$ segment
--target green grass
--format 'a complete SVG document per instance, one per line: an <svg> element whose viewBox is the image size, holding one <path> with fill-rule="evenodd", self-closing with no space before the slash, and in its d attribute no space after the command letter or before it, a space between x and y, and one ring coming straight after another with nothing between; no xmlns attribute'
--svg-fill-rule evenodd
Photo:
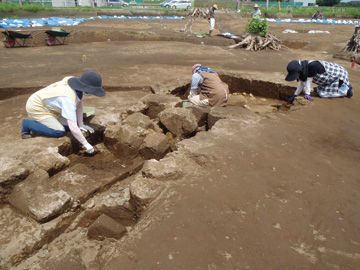
<svg viewBox="0 0 360 270"><path fill-rule="evenodd" d="M354 16L356 18L360 18L360 8L356 7L302 7L300 8L293 8L281 9L280 12L278 8L269 8L268 10L262 9L262 13L268 12L272 13L283 12L281 13L303 14L312 15L316 13L316 11L322 11L325 16L346 15ZM91 11L103 9L110 9L110 7L99 7L95 8L89 7L83 7L61 8L54 8L48 4L44 6L40 4L25 4L21 6L17 3L6 3L0 2L0 13L11 12L22 10L31 12L35 13L39 11L46 10L50 11L53 10L64 9L84 11ZM174 11L178 12L187 10L170 10L166 8L151 7L148 10L152 9L167 12ZM153 1L145 0L144 3L158 4L162 1ZM241 13L246 13L251 12L252 9L241 9ZM231 8L235 11L235 1ZM126 8L127 9L131 9L131 6Z"/></svg>
<svg viewBox="0 0 360 270"><path fill-rule="evenodd" d="M343 8L339 7L319 7L317 8L298 8L290 10L291 13L296 14L311 14L311 15L317 12L318 11L322 11L325 16L343 15L347 15L360 16L360 8L350 7Z"/></svg>
<svg viewBox="0 0 360 270"><path fill-rule="evenodd" d="M53 8L49 6L36 5L32 4L33 5L25 4L21 6L19 4L9 3L0 3L0 13L16 11L22 10L35 13L39 11L46 10L52 10Z"/></svg>
<svg viewBox="0 0 360 270"><path fill-rule="evenodd" d="M263 9L261 10L264 15L265 12L272 13L278 13L278 12L282 13L303 14L312 15L316 13L318 11L322 11L325 17L329 16L342 15L350 15L355 17L356 18L360 18L360 9L355 7L347 7L343 8L339 7L319 7L315 8L307 7L306 8L302 7L303 8L285 9L281 9L280 12L278 8L270 8L267 10ZM252 9L242 9L241 12L251 12Z"/></svg>

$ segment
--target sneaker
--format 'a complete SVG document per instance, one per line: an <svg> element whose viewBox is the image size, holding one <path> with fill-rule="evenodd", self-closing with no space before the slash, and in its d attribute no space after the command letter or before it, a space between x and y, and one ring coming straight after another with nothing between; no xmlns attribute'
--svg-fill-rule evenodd
<svg viewBox="0 0 360 270"><path fill-rule="evenodd" d="M27 139L32 137L33 136L29 133L23 133L21 134L22 138L23 139Z"/></svg>
<svg viewBox="0 0 360 270"><path fill-rule="evenodd" d="M351 98L353 95L353 91L351 83L349 86L349 89L347 93L346 97Z"/></svg>
<svg viewBox="0 0 360 270"><path fill-rule="evenodd" d="M309 95L305 94L304 97L306 99L310 101L313 101L315 99Z"/></svg>

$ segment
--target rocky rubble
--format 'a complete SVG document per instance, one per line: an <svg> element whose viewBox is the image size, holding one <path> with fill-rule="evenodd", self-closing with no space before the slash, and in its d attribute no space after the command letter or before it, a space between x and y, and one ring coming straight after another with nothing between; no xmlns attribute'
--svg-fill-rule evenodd
<svg viewBox="0 0 360 270"><path fill-rule="evenodd" d="M1 175L2 201L9 203L2 206L0 222L5 226L11 228L6 220L17 220L17 229L23 239L16 238L10 229L1 236L3 247L1 266L6 269L18 265L26 268L28 264L37 265L34 269L46 269L51 265L55 270L67 265L79 269L92 269L102 261L101 257L115 247L115 243L130 231L138 221L144 210L166 190L169 182L186 178L189 174L199 170L203 164L210 164L217 161L215 157L193 154L197 147L196 141L201 140L202 132L213 129L220 120L228 119L232 121L257 122L259 118L255 113L242 107L247 104L244 98L234 100L232 106L221 108L182 107L182 100L178 97L161 93L144 95L135 102L121 101L125 104L117 110L113 107L100 107L94 122L89 124L95 128L95 134L85 134L95 147L97 154L92 157L75 153L79 150L71 137L57 140L57 147L39 148L26 162L10 157L5 160L7 165L0 170ZM86 247L98 246L98 242L108 241L107 249L96 249L92 257L88 257ZM58 245L62 246L65 237L69 245L60 259L54 255ZM77 248L79 241L82 241L82 248ZM187 140L194 136L198 140ZM38 137L38 141L47 139ZM75 233L77 237L70 237ZM44 261L48 262L45 267Z"/></svg>
<svg viewBox="0 0 360 270"><path fill-rule="evenodd" d="M144 95L141 101L145 106L132 104L121 110L119 114L106 118L99 112L98 123L91 124L95 129L95 134L86 134L88 140L95 144L104 140L103 146L95 145L98 157L107 158L113 156L115 168L108 170L85 162L86 157L71 157L72 153L78 150L72 137L57 139L57 147L39 147L25 163L21 159L9 157L1 157L4 165L0 172L3 204L1 210L1 224L9 229L2 234L2 251L1 268L11 268L37 253L42 254L42 250L64 233L68 234L75 230L87 230L88 241L98 241L107 238L121 238L137 221L142 212L165 188L163 181L179 179L188 173L185 168L193 166L191 160L179 155L171 155L164 159L166 154L176 149L176 143L195 134L199 126L206 126L209 109L193 108L181 108L182 100L171 95L161 94ZM80 269L89 262L73 259L80 251L69 249L62 260L74 263ZM132 174L137 174L133 180L116 192L105 194L121 180L129 178ZM57 269L60 260L54 258L48 263ZM14 237L13 224L18 224L16 229L23 238ZM32 139L40 142L48 139L39 137ZM81 163L72 163L78 158ZM13 220L12 225L8 224L7 220ZM141 172L136 173L142 167Z"/></svg>

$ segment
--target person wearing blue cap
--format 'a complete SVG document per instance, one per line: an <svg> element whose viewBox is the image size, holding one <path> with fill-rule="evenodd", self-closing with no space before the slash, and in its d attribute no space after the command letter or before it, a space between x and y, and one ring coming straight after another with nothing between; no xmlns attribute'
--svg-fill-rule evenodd
<svg viewBox="0 0 360 270"><path fill-rule="evenodd" d="M22 129L21 134L23 139L31 138L35 134L58 138L59 137L65 136L67 128L74 136L83 146L87 153L94 153L94 148L86 140L81 131L93 133L94 129L89 126L83 124L83 104L82 100L84 95L94 95L99 97L107 95L102 86L102 79L99 73L92 71L88 71L83 73L80 78L74 77L66 77L62 80L52 84L32 94L27 101L26 106L26 110L30 119L24 119L22 122Z"/></svg>
<svg viewBox="0 0 360 270"><path fill-rule="evenodd" d="M307 60L303 61L297 60L293 60L288 64L287 69L288 73L285 79L287 81L299 80L299 84L293 96L288 101L291 105L296 97L304 90L305 90L304 98L313 101L314 99L311 95L311 84L314 83L318 85L316 92L320 97L325 98L341 97L345 96L349 98L353 97L353 89L351 84L349 81L348 71L343 67L335 63L315 60Z"/></svg>

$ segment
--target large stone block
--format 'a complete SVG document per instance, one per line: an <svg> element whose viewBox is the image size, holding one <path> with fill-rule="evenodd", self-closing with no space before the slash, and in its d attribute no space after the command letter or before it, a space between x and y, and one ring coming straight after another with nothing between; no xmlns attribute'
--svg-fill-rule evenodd
<svg viewBox="0 0 360 270"><path fill-rule="evenodd" d="M59 189L55 189L50 186L48 174L43 170L38 170L32 174L24 181L16 186L9 197L9 203L23 213L31 217L38 222L45 222L64 212L70 205L72 198L67 192Z"/></svg>
<svg viewBox="0 0 360 270"><path fill-rule="evenodd" d="M176 158L172 157L166 157L166 158L159 161L152 159L145 162L143 167L141 171L144 177L147 178L151 178L159 180L176 180L182 177L183 176L183 172L181 167L176 163L178 163Z"/></svg>
<svg viewBox="0 0 360 270"><path fill-rule="evenodd" d="M18 183L25 179L30 173L29 169L25 167L22 161L12 158L4 157L0 157L0 165L1 163L0 172L0 201L3 201L7 195L11 192L12 188Z"/></svg>
<svg viewBox="0 0 360 270"><path fill-rule="evenodd" d="M49 147L47 148L39 150L41 151L31 152L28 156L28 161L26 162L26 166L31 170L29 171L34 171L40 168L46 171L51 175L52 175L62 170L68 166L70 162L68 158L58 153L58 148L56 147Z"/></svg>
<svg viewBox="0 0 360 270"><path fill-rule="evenodd" d="M193 113L197 120L197 123L198 127L201 127L206 125L207 123L208 115L211 109L210 107L203 107L195 106L191 106L186 108L191 111Z"/></svg>
<svg viewBox="0 0 360 270"><path fill-rule="evenodd" d="M59 190L63 190L69 194L70 194L74 201L78 201L81 203L85 201L97 191L115 180L118 176L114 176L111 172L105 173L102 171L97 171L90 168L84 164L80 163L56 175L51 179L51 183L53 187Z"/></svg>
<svg viewBox="0 0 360 270"><path fill-rule="evenodd" d="M68 252L59 256L52 257L48 260L44 262L41 263L41 269L46 270L66 270L64 269L73 270L86 270L86 266L82 260L80 255L76 249L73 248Z"/></svg>
<svg viewBox="0 0 360 270"><path fill-rule="evenodd" d="M227 103L228 106L241 106L241 107L247 104L248 102L246 98L242 95L238 94L232 95L230 95Z"/></svg>
<svg viewBox="0 0 360 270"><path fill-rule="evenodd" d="M143 113L138 112L128 116L123 122L125 124L127 124L133 127L139 127L145 129L154 129L154 124L151 120L149 116L143 114Z"/></svg>
<svg viewBox="0 0 360 270"><path fill-rule="evenodd" d="M194 114L190 110L183 108L169 108L159 113L160 122L173 134L180 138L184 138L192 136L196 131L198 126L197 124L197 120Z"/></svg>
<svg viewBox="0 0 360 270"><path fill-rule="evenodd" d="M119 200L116 205L103 204L100 208L100 212L110 217L119 223L125 226L132 226L136 223L137 219L137 217L136 212L133 206L129 201Z"/></svg>
<svg viewBox="0 0 360 270"><path fill-rule="evenodd" d="M104 214L110 217L119 223L125 226L131 226L135 224L137 220L136 208L132 201L130 190L129 188L125 188L125 189L118 193L113 193L101 198L101 200L97 202L98 206L94 210L99 213Z"/></svg>
<svg viewBox="0 0 360 270"><path fill-rule="evenodd" d="M72 230L79 227L88 227L96 218L102 214L105 214L124 226L133 226L137 221L137 210L135 202L131 195L129 187L123 189L119 189L116 184L107 191L100 193L93 197L84 204L83 207L85 210L77 217L76 222L73 223L70 228Z"/></svg>
<svg viewBox="0 0 360 270"><path fill-rule="evenodd" d="M29 175L29 170L23 165L22 161L12 158L4 157L0 157L0 162L1 166L0 171L0 184L1 186L10 185L14 182L16 182L20 181L24 179Z"/></svg>
<svg viewBox="0 0 360 270"><path fill-rule="evenodd" d="M141 156L146 159L150 159L154 158L159 160L160 159L164 157L170 150L170 143L168 138L165 134L159 133L155 133L155 132L147 135L141 148L140 151Z"/></svg>
<svg viewBox="0 0 360 270"><path fill-rule="evenodd" d="M9 205L3 205L0 209L0 223L2 227L0 237L1 248L0 257L0 269L37 269L39 268L25 267L16 267L19 263L23 262L38 251L39 248L50 242L64 231L72 221L74 217L71 212L66 213L59 216L46 223L40 223L20 213L15 209Z"/></svg>
<svg viewBox="0 0 360 270"><path fill-rule="evenodd" d="M126 228L121 224L116 221L110 217L106 215L103 214L100 216L89 226L88 231L88 236L90 239L103 240L106 238L110 238L119 239L127 232Z"/></svg>
<svg viewBox="0 0 360 270"><path fill-rule="evenodd" d="M141 175L138 175L135 180L131 182L130 189L131 193L137 202L139 204L142 206L146 206L158 196L164 188L164 186L161 182L151 179L142 177Z"/></svg>
<svg viewBox="0 0 360 270"><path fill-rule="evenodd" d="M172 108L176 106L180 103L181 103L181 99L175 96L166 94L149 94L142 98L141 99L142 102L147 105L148 110L147 108L146 115L147 115L152 119L157 118L159 113L166 109L167 108Z"/></svg>
<svg viewBox="0 0 360 270"><path fill-rule="evenodd" d="M127 158L133 158L139 155L139 151L144 139L148 132L144 129L140 127L134 127L130 125L126 124L124 125L117 125L109 126L105 132L104 137L104 142L106 146L112 153L118 157Z"/></svg>
<svg viewBox="0 0 360 270"><path fill-rule="evenodd" d="M250 111L250 110L237 106L230 106L226 107L213 107L210 112L208 116L208 128L211 129L219 119L234 119L241 118L256 117L255 113Z"/></svg>

